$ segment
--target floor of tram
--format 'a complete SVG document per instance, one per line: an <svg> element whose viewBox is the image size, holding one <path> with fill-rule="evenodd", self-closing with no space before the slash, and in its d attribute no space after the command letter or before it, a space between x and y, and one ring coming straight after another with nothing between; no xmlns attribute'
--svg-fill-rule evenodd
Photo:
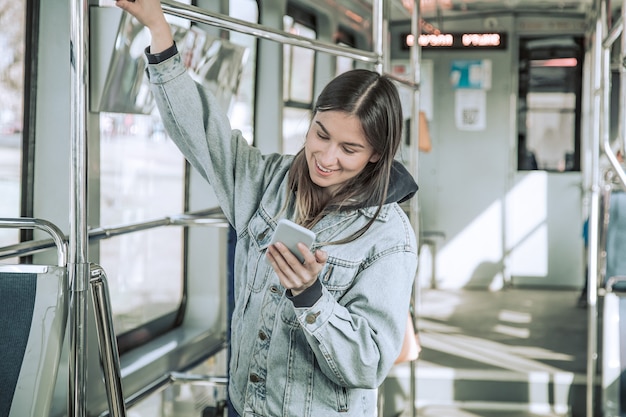
<svg viewBox="0 0 626 417"><path fill-rule="evenodd" d="M419 333L422 346L420 357L415 363L415 412L410 407L410 367L408 363L396 365L380 390L380 417L585 417L587 353L588 310L577 306L579 291L573 290L530 289L509 288L495 292L484 290L422 290L418 310ZM155 397L132 410L129 414L136 417L162 415L163 399ZM204 365L209 367L193 373L212 374L225 368L225 355L217 355ZM174 408L187 404L181 396L170 393L168 397ZM595 393L596 416L604 415L598 411L602 399L598 388ZM169 389L174 393L183 388L175 386ZM202 401L208 400L207 394L201 394ZM596 365L601 367L601 354ZM594 383L599 386L599 375Z"/></svg>
<svg viewBox="0 0 626 417"><path fill-rule="evenodd" d="M562 416L576 417L585 415L588 323L588 310L577 305L579 291L571 290L507 288L496 292L485 290L421 290L419 310L419 332L423 349L415 365L416 379L416 414L412 414L407 401L410 396L410 364L397 365L383 387L384 405L383 417L406 417L414 415L425 417L508 417Z"/></svg>

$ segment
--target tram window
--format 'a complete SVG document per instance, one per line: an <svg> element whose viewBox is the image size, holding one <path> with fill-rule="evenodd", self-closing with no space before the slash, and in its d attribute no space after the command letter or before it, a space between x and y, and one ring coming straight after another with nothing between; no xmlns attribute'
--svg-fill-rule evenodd
<svg viewBox="0 0 626 417"><path fill-rule="evenodd" d="M310 49L288 45L284 45L284 83L283 87L285 101L306 104L312 103L313 87L313 73L315 52ZM290 33L312 39L316 39L316 34L315 30L296 21L292 17L288 15L284 17L284 30Z"/></svg>
<svg viewBox="0 0 626 417"><path fill-rule="evenodd" d="M110 105L111 112L100 112L100 226L104 228L163 218L185 212L186 165L183 156L166 135L158 110L153 109L151 114L138 114L143 108L137 109L137 113L124 113L129 107L116 108ZM111 294L113 318L120 351L125 351L146 341L146 334L160 334L176 325L184 294L184 229L177 227L162 227L123 235L100 241L100 263L107 272ZM254 37L233 32L230 37L231 43L246 47L247 58L238 85L237 96L230 101L230 119L233 127L239 129L251 141L253 133L253 112L256 41ZM238 0L231 16L258 24L258 5L255 0ZM191 28L186 34L193 33Z"/></svg>
<svg viewBox="0 0 626 417"><path fill-rule="evenodd" d="M233 104L229 118L233 127L240 130L245 138L252 144L254 133L254 129L253 125L254 117L254 105L256 49L256 38L252 36L242 34L232 31L229 40L235 44L245 46L248 51L248 55L243 67L237 93L233 101ZM257 0L230 0L230 16L242 20L254 23L258 23L259 14Z"/></svg>
<svg viewBox="0 0 626 417"><path fill-rule="evenodd" d="M284 55L283 88L284 109L283 114L283 153L294 154L301 148L307 130L313 99L313 83L315 56L315 51L308 49L284 44L283 51ZM313 28L301 22L305 22L309 25L314 25L314 20L298 12L299 20L290 15L284 16L283 22L285 31L305 37L315 39L317 35Z"/></svg>
<svg viewBox="0 0 626 417"><path fill-rule="evenodd" d="M173 143L165 135L159 116L115 113L101 113L100 164L101 168L100 201L100 223L103 228L159 218L184 212L185 163L182 156ZM116 333L121 334L177 311L182 300L183 286L183 228L167 227L132 233L100 241L100 263L107 272L111 294L112 309Z"/></svg>
<svg viewBox="0 0 626 417"><path fill-rule="evenodd" d="M582 64L582 39L567 36L566 38L542 38L520 39L519 84L518 106L519 112L518 143L518 170L532 170L536 169L554 172L580 171L580 115Z"/></svg>
<svg viewBox="0 0 626 417"><path fill-rule="evenodd" d="M283 143L283 153L294 155L302 148L309 125L310 115L310 110L293 107L289 107L285 106L283 110L283 134L284 138Z"/></svg>
<svg viewBox="0 0 626 417"><path fill-rule="evenodd" d="M355 65L355 61L353 59L346 57L339 56L338 58L337 56L336 69L336 75L338 75L353 69ZM346 46L348 45L339 44L342 46Z"/></svg>
<svg viewBox="0 0 626 417"><path fill-rule="evenodd" d="M0 196L0 217L20 217L20 193L22 146L22 126L24 101L25 27L25 17L27 4L25 0L18 1L4 2L0 3L0 15L3 29L0 33L0 44L3 52L0 61L0 97L2 97L2 106L0 110ZM0 229L0 247L11 245L19 242L19 229Z"/></svg>
<svg viewBox="0 0 626 417"><path fill-rule="evenodd" d="M354 59L342 56L337 56L336 61L336 76L350 70L355 67L355 61ZM338 33L336 41L337 45L347 47L356 47L356 42L354 36L347 32L342 30L341 29Z"/></svg>

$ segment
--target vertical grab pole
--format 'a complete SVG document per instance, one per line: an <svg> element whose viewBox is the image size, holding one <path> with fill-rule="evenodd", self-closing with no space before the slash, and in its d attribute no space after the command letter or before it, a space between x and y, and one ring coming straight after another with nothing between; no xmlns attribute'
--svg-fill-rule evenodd
<svg viewBox="0 0 626 417"><path fill-rule="evenodd" d="M375 70L380 74L382 74L384 70L383 66L384 42L385 36L383 28L384 24L384 18L383 14L384 0L373 0L373 9L372 13L373 19L373 32L374 52L377 57L377 62L375 65Z"/></svg>
<svg viewBox="0 0 626 417"><path fill-rule="evenodd" d="M410 172L418 183L419 151L420 120L421 92L421 48L419 44L419 38L421 34L421 23L420 25L421 14L420 5L421 1L414 1L411 16L411 32L413 35L413 43L410 49L410 65L412 81L417 87L412 92L410 127ZM419 246L421 242L419 196L417 195L410 200L410 216L415 234L418 240L418 245L417 252L419 255ZM409 397L411 406L411 417L416 417L417 413L416 405L417 387L416 369L417 361L410 361L409 365L410 369L410 393ZM420 296L420 285L416 274L413 290L413 304L415 311L415 316L419 318ZM437 260L433 258L433 263Z"/></svg>
<svg viewBox="0 0 626 417"><path fill-rule="evenodd" d="M626 69L626 0L622 0L621 15L622 26L619 58L620 58L619 72L620 78L620 90L618 122L618 131L620 143L620 149L623 157L626 150Z"/></svg>
<svg viewBox="0 0 626 417"><path fill-rule="evenodd" d="M599 172L599 156L601 129L604 128L601 118L603 104L602 87L606 88L603 84L603 38L606 32L606 0L596 0L596 7L597 12L593 46L592 95L591 151L591 190L588 237L588 322L587 346L586 417L594 416L594 405L595 399L594 390L595 376L597 369L597 339L598 335L597 292L598 278L599 210L600 177Z"/></svg>
<svg viewBox="0 0 626 417"><path fill-rule="evenodd" d="M89 266L86 261L88 245L86 215L86 201L87 177L86 161L87 157L86 134L86 90L88 69L87 48L87 20L88 0L70 0L71 24L70 32L71 110L71 155L70 178L70 226L68 271L71 285L69 383L68 413L70 417L86 417L86 346L87 342L86 331L87 291L89 280Z"/></svg>

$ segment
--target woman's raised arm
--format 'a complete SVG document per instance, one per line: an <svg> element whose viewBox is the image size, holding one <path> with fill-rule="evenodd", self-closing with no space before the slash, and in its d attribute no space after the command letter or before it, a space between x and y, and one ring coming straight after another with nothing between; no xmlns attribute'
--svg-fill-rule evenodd
<svg viewBox="0 0 626 417"><path fill-rule="evenodd" d="M116 5L133 16L150 31L151 39L150 53L155 54L162 52L173 45L173 40L170 26L165 17L159 0L116 0Z"/></svg>

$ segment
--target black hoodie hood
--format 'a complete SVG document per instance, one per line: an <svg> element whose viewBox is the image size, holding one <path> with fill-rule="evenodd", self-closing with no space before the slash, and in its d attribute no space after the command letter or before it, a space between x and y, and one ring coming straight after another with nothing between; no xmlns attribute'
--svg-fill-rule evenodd
<svg viewBox="0 0 626 417"><path fill-rule="evenodd" d="M394 160L392 164L387 195L385 202L386 204L394 202L401 203L408 200L414 196L418 189L418 186L413 177L404 166L403 164L396 160Z"/></svg>

